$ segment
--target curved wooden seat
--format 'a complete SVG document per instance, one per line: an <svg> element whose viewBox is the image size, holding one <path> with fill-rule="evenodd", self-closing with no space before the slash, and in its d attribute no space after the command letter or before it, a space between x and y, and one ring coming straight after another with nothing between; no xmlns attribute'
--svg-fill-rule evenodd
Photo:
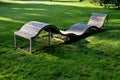
<svg viewBox="0 0 120 80"><path fill-rule="evenodd" d="M43 29L48 28L54 27L55 29L55 27L56 26L52 25L46 23L35 21L32 21L28 22L22 26L22 28L13 34L26 38L29 39L33 38L32 39L36 37Z"/></svg>
<svg viewBox="0 0 120 80"><path fill-rule="evenodd" d="M90 18L87 24L77 23L71 26L68 30L64 31L60 30L60 32L61 34L66 36L68 35L71 36L69 35L79 36L83 35L89 28L96 27L98 29L100 29L103 25L107 16L107 14L93 13Z"/></svg>
<svg viewBox="0 0 120 80"><path fill-rule="evenodd" d="M69 36L73 35L76 36L80 36L84 34L89 28L94 27L98 28L99 29L102 27L107 16L107 14L105 14L93 13L90 18L88 22L88 24L85 24L77 23L71 26L68 30L64 31L63 30L59 30L56 26L41 22L36 21L32 21L28 22L22 26L22 28L16 32L14 32L14 43L16 48L16 35L30 40L30 54L32 51L32 39L34 39L44 28L44 30L49 32L49 36L48 41L50 46L50 32L53 33L58 33L65 36Z"/></svg>
<svg viewBox="0 0 120 80"><path fill-rule="evenodd" d="M32 39L33 39L44 29L48 30L50 32L50 29L54 32L58 32L58 29L57 30L56 26L41 22L35 21L31 21L29 22L28 22L21 27L21 29L15 32L14 33L14 41L15 47L17 47L16 44L16 35L30 40L30 54L32 51ZM49 39L49 46L50 44L50 37ZM57 31L55 31L56 29ZM49 32L49 36L50 34Z"/></svg>
<svg viewBox="0 0 120 80"><path fill-rule="evenodd" d="M67 36L72 36L70 35L76 36L80 36L85 33L85 31L91 26L84 24L77 23L73 25L69 28L69 29L65 31L61 30L60 31L61 34Z"/></svg>

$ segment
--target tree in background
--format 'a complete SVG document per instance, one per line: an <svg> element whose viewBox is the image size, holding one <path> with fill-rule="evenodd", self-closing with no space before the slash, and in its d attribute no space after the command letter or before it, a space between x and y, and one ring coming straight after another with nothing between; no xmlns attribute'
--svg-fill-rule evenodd
<svg viewBox="0 0 120 80"><path fill-rule="evenodd" d="M116 7L120 9L120 0L90 0L90 2L95 3L99 3L100 5L105 7L106 8L112 7L116 8Z"/></svg>

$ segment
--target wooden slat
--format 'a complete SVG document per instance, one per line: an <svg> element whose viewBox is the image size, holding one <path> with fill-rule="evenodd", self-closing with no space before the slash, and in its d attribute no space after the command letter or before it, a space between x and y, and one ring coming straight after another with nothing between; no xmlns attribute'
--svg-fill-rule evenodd
<svg viewBox="0 0 120 80"><path fill-rule="evenodd" d="M105 14L93 13L89 20L88 24L87 25L95 26L99 28L101 28L104 23L105 20L107 16L107 14Z"/></svg>
<svg viewBox="0 0 120 80"><path fill-rule="evenodd" d="M22 27L19 31L15 32L15 36L16 35L29 39L35 37L37 34L38 36L39 31L44 27L48 25L48 24L40 22L35 21L31 21L29 22L22 26Z"/></svg>

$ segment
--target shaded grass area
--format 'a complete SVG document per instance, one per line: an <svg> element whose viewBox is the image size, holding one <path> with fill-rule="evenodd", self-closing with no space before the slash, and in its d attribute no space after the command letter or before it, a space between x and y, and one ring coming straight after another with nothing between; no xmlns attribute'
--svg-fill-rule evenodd
<svg viewBox="0 0 120 80"><path fill-rule="evenodd" d="M119 38L120 32L120 14L118 10L109 9L105 9L95 5L85 2L80 3L76 2L22 2L13 2L9 3L0 3L0 79L7 80L11 79L16 80L14 79L21 80L120 80L120 76L119 78L120 72L120 36ZM26 54L26 52L19 50L15 50L13 47L13 33L19 29L20 29L23 24L29 21L33 21L33 20L47 23L56 25L59 29L63 29L65 30L75 23L87 23L89 18L89 17L93 12L100 13L104 13L109 14L109 23L105 30L100 32L94 33L84 38L79 39L77 42L69 44L60 44L59 45L57 41L52 41L52 43L51 48L47 47L47 43L42 40L39 41L40 37L36 38L37 42L38 43L34 42L33 47L34 51L35 51L33 55ZM29 45L25 45L28 41L24 39L18 38L19 39L18 43L26 47L23 48L29 47ZM40 36L44 34L44 32L39 35Z"/></svg>

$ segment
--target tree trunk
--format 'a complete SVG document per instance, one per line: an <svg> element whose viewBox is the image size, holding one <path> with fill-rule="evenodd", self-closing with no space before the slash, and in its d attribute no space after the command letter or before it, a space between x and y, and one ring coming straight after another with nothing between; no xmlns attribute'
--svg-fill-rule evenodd
<svg viewBox="0 0 120 80"><path fill-rule="evenodd" d="M82 2L84 0L79 0L79 2Z"/></svg>

